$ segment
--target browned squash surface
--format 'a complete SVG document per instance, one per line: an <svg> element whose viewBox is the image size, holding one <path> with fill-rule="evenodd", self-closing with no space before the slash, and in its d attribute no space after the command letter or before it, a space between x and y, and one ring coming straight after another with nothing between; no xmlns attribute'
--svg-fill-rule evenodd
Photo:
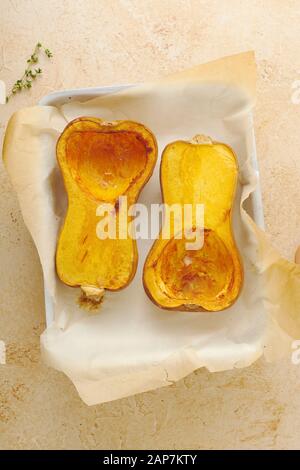
<svg viewBox="0 0 300 470"><path fill-rule="evenodd" d="M57 273L62 282L70 286L81 286L84 292L88 295L101 297L102 289L117 290L127 286L135 274L138 258L135 240L130 237L123 239L100 239L95 232L99 219L96 212L101 204L112 203L115 209L117 230L119 226L119 213L118 200L119 196L127 196L128 207L136 201L139 193L151 175L157 158L157 147L155 139L151 132L142 125L131 121L106 122L96 118L84 117L72 121L61 134L57 146L57 157L68 197L68 209L58 242L56 254Z"/></svg>
<svg viewBox="0 0 300 470"><path fill-rule="evenodd" d="M162 155L161 170L161 182L164 201L167 204L192 204L194 208L197 203L204 205L204 242L202 248L194 250L188 249L185 244L191 240L175 238L175 223L171 224L170 239L163 239L161 231L159 238L155 241L145 262L143 280L145 289L151 300L159 306L166 309L201 311L217 311L227 308L237 299L242 285L243 275L240 257L232 233L231 217L238 174L237 162L233 151L225 144L211 142L211 140L197 135L191 142L179 141L167 145ZM190 229L196 229L194 216Z"/></svg>

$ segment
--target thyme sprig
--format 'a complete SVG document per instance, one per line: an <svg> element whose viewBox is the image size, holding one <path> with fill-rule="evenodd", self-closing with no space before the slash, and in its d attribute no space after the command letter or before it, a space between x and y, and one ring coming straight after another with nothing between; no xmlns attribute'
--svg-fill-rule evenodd
<svg viewBox="0 0 300 470"><path fill-rule="evenodd" d="M36 66L39 60L39 56L40 52L44 52L44 53L49 59L53 56L52 52L47 48L45 48L39 41L35 47L33 52L27 60L27 67L22 77L15 82L6 98L7 103L11 97L17 93L25 89L29 89L32 87L32 83L36 78L42 74L42 69Z"/></svg>

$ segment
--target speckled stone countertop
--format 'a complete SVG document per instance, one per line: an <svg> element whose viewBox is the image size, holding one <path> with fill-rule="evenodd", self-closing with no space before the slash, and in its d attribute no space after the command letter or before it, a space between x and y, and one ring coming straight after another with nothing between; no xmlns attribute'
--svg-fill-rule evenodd
<svg viewBox="0 0 300 470"><path fill-rule="evenodd" d="M43 75L30 92L22 93L0 108L0 136L1 144L8 117L18 108L36 103L45 94L59 89L144 81L226 55L250 49L255 49L258 67L258 86L255 124L266 225L273 243L289 259L293 258L295 248L300 242L300 131L300 104L293 103L292 92L300 77L300 3L296 0L283 1L273 0L211 0L76 0L1 0L0 33L0 77L10 86L23 73L25 60L36 42L41 41L55 53L52 61L42 60ZM70 381L62 374L41 364L39 350L39 337L45 326L42 274L36 250L21 217L17 200L1 163L0 176L0 286L0 339L7 344L7 365L0 366L0 448L19 449L55 449L156 448L181 449L300 448L300 368L286 360L272 365L261 360L247 369L211 374L204 370L199 370L172 386L90 408L82 403Z"/></svg>

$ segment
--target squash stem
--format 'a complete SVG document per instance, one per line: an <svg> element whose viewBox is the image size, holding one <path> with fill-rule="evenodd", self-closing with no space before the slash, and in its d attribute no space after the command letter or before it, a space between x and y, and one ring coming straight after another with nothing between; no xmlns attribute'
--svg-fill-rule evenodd
<svg viewBox="0 0 300 470"><path fill-rule="evenodd" d="M99 303L102 301L104 294L105 290L104 288L100 288L93 286L81 286L81 288L85 296L89 299L97 303Z"/></svg>
<svg viewBox="0 0 300 470"><path fill-rule="evenodd" d="M208 136L203 135L201 134L197 134L191 139L190 143L195 144L199 144L212 145L213 143L212 139Z"/></svg>

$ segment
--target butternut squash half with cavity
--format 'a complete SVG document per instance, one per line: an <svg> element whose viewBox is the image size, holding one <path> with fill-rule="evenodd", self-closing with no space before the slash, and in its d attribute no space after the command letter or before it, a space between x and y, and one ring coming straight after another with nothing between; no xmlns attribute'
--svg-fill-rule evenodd
<svg viewBox="0 0 300 470"><path fill-rule="evenodd" d="M231 219L238 175L238 167L234 152L225 144L213 142L205 136L196 136L191 142L179 141L168 144L163 152L161 164L161 181L164 203L168 205L179 204L183 209L185 204L190 204L194 210L197 204L202 204L204 215L204 228L195 226L195 214L190 220L191 227L183 227L186 231L182 238L176 237L176 223L170 223L168 238L162 236L164 225L158 239L154 243L144 265L143 281L146 292L152 301L162 308L189 311L218 311L229 307L237 298L242 287L243 273L240 257L233 236ZM190 249L190 234L202 228L203 242L198 249Z"/></svg>
<svg viewBox="0 0 300 470"><path fill-rule="evenodd" d="M116 291L127 286L135 274L138 258L136 243L133 237L99 238L96 232L96 228L99 221L99 207L104 204L112 204L118 236L120 211L119 196L127 196L128 207L135 202L141 190L152 174L157 157L157 146L155 138L151 132L141 124L130 121L121 121L107 122L97 118L83 117L73 120L65 129L57 142L57 156L68 198L68 209L58 242L56 254L56 263L57 273L62 282L70 286L80 286L88 298L98 301L102 298L105 289Z"/></svg>

